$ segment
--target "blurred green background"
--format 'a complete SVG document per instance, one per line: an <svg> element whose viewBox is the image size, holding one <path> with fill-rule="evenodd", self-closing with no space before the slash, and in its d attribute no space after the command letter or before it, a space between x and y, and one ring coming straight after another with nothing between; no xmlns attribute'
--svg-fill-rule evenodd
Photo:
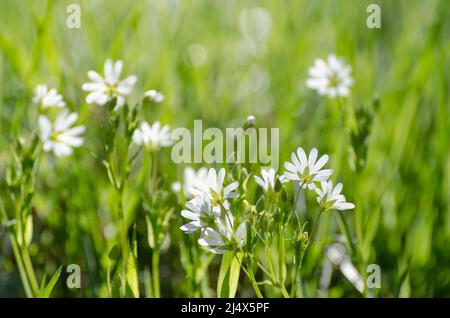
<svg viewBox="0 0 450 318"><path fill-rule="evenodd" d="M56 296L101 296L107 250L111 245L107 232L110 216L107 203L112 192L100 161L90 154L98 148L102 117L95 106L86 106L81 86L89 69L100 70L107 58L124 60L124 75L135 74L140 78L130 101L137 102L144 90L157 89L164 93L166 101L147 115L150 121L158 119L173 126L193 127L193 119L203 119L204 127L240 127L248 115L256 115L257 127L280 127L280 162L288 160L290 152L300 146L306 148L317 147L321 153L329 153L336 180L342 181L347 198L357 206L355 211L346 213L357 240L358 248L366 264L375 263L381 266L382 282L377 297L450 296L450 105L448 95L450 84L450 2L443 0L355 1L351 0L297 1L174 1L24 1L0 1L0 192L5 193L5 170L11 139L34 127L32 98L34 86L42 82L56 88L65 96L68 106L81 114L80 121L87 126L86 146L72 157L57 161L49 155L41 165L34 202L35 226L31 253L39 278L44 272L51 273L61 264L80 264L83 274L83 288L71 291L59 282ZM324 58L334 52L352 65L355 84L344 103L355 112L355 121L368 129L368 137L362 151L367 159L357 168L350 162L349 143L342 135L335 101L320 97L305 87L308 67L318 58ZM186 296L178 286L183 279L176 242L181 235L174 225L171 248L162 257L161 279L165 296ZM0 296L22 296L23 292L4 230L0 228ZM359 296L346 280L337 274L330 289L330 296ZM328 213L318 234L323 245L332 241L336 225L336 216ZM382 29L367 29L368 3L377 3L382 8ZM74 3L81 7L81 29L70 29L66 26L67 6ZM305 264L308 273L318 278L323 256L319 246ZM362 124L364 111L368 113L373 125ZM168 164L167 168L176 182L173 165ZM180 179L182 166L175 172Z"/></svg>

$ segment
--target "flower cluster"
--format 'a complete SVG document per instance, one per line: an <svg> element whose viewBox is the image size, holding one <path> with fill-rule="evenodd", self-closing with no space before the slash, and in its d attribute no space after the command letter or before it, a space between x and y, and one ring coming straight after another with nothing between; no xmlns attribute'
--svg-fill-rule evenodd
<svg viewBox="0 0 450 318"><path fill-rule="evenodd" d="M226 173L224 168L217 171L211 167L206 176L206 168L202 167L197 172L191 168L186 168L184 174L184 183L183 190L186 197L194 197L186 203L186 209L181 211L181 215L191 221L181 226L181 230L187 233L200 232L199 244L212 252L221 254L242 246L246 232L245 221L236 227L234 223L234 217L230 210L229 199L237 197L238 182L233 182L224 187L224 182ZM331 169L323 169L329 158L326 154L318 158L318 150L313 148L307 157L303 148L299 147L296 152L291 153L291 162L285 162L285 171L283 175L279 176L274 169L261 169L261 176L254 176L255 181L269 197L280 191L282 184L290 181L297 182L300 189L307 189L315 191L317 195L317 202L323 211L333 210L346 210L353 209L356 205L346 202L345 196L341 194L343 184L339 183L334 187L329 179L333 172ZM178 191L182 188L178 183L174 188ZM320 183L321 189L316 185Z"/></svg>
<svg viewBox="0 0 450 318"><path fill-rule="evenodd" d="M325 211L333 209L340 210L346 210L353 209L356 205L346 202L346 198L341 193L343 187L342 183L338 183L333 189L333 183L329 179L333 172L333 169L322 169L328 161L328 155L324 155L317 159L318 155L318 150L314 147L307 157L303 148L299 147L296 152L291 152L291 162L285 162L284 165L286 170L283 175L278 176L273 168L268 170L262 169L261 173L262 177L254 176L256 183L261 186L265 193L270 193L276 191L276 186L277 182L281 183L285 183L289 181L297 182L300 189L305 189L314 190L317 194L317 201L321 209ZM321 188L317 187L316 183L320 183Z"/></svg>
<svg viewBox="0 0 450 318"><path fill-rule="evenodd" d="M351 203L347 203L345 197L340 194L342 189L342 184L338 183L334 189L332 185L332 181L328 181L333 172L333 169L322 169L328 161L328 155L324 155L317 159L318 155L318 150L314 147L307 157L303 148L299 147L296 152L292 152L291 157L291 162L285 162L284 165L286 170L284 175L287 179L298 183L300 188L313 190L318 194L317 201L324 211L333 209L344 210L353 209L355 206ZM316 184L320 182L322 189L318 188Z"/></svg>
<svg viewBox="0 0 450 318"><path fill-rule="evenodd" d="M204 170L201 170L197 173L188 172L188 176L196 176L187 182L192 186L187 191L194 197L186 203L186 209L181 212L182 216L191 221L180 228L185 232L190 233L200 230L200 236L198 243L210 251L219 254L242 247L246 234L246 223L245 221L236 226L233 213L231 213L229 199L237 197L236 189L240 186L238 182L233 182L224 187L224 183L226 175L224 167L217 172L214 168L210 168L206 178L203 177Z"/></svg>
<svg viewBox="0 0 450 318"><path fill-rule="evenodd" d="M74 112L70 113L67 108L63 96L59 94L55 88L49 89L46 84L40 84L35 88L33 102L37 105L39 113L38 121L39 131L39 136L43 144L44 151L53 153L59 157L73 154L73 148L82 146L84 142L82 135L85 131L85 126L73 126L78 118L78 114ZM108 59L104 65L104 77L95 71L91 70L86 74L91 81L82 85L83 90L89 92L85 100L87 104L94 104L102 106L115 100L114 111L119 110L126 102L125 98L132 92L138 76L132 75L120 80L123 65L122 61L113 61ZM173 144L168 126L162 126L158 121L151 125L144 121L133 132L132 141L138 145L143 145L148 151L156 151L163 147L167 147ZM149 90L142 97L156 103L161 103L164 99L164 94L155 90ZM53 117L50 110L54 108L60 109L60 113Z"/></svg>
<svg viewBox="0 0 450 318"><path fill-rule="evenodd" d="M48 89L47 85L41 84L36 87L33 101L38 107L39 114L38 119L39 136L43 144L44 151L48 152L52 152L59 157L71 155L74 147L79 147L84 144L84 140L81 135L85 132L85 126L73 126L78 118L78 114L74 112L71 113L67 108L62 95L58 94L56 89ZM53 108L61 109L56 117L51 114L49 110Z"/></svg>

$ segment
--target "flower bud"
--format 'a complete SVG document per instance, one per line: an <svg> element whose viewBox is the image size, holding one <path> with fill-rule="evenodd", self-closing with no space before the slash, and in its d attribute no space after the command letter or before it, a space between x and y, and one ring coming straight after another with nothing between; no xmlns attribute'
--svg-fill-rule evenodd
<svg viewBox="0 0 450 318"><path fill-rule="evenodd" d="M277 193L281 190L282 186L281 182L279 178L276 178L275 184L274 187L274 191Z"/></svg>
<svg viewBox="0 0 450 318"><path fill-rule="evenodd" d="M243 128L246 129L250 128L255 126L255 116L251 115L249 116L248 116L246 120Z"/></svg>
<svg viewBox="0 0 450 318"><path fill-rule="evenodd" d="M164 101L164 96L162 93L155 90L150 90L144 93L144 98L145 98L152 102L156 103L160 103Z"/></svg>

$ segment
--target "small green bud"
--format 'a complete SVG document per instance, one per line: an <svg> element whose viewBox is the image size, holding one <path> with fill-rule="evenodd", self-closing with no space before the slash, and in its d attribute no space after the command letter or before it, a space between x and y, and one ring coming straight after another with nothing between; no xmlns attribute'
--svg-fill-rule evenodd
<svg viewBox="0 0 450 318"><path fill-rule="evenodd" d="M251 115L249 116L248 116L244 124L243 128L246 129L250 128L255 126L255 116Z"/></svg>
<svg viewBox="0 0 450 318"><path fill-rule="evenodd" d="M277 194L282 188L282 185L280 180L278 179L280 178L276 178L275 184L274 186L274 190Z"/></svg>

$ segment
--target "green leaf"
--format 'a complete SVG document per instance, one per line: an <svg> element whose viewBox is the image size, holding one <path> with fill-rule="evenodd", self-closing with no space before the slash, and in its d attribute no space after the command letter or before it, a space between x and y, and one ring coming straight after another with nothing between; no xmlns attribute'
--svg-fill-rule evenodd
<svg viewBox="0 0 450 318"><path fill-rule="evenodd" d="M219 274L218 278L217 291L217 297L227 297L228 291L229 291L229 287L227 282L229 275L229 270L231 266L231 261L233 256L233 252L228 252L222 256L222 260Z"/></svg>
<svg viewBox="0 0 450 318"><path fill-rule="evenodd" d="M370 256L370 252L372 248L372 243L376 233L378 229L378 227L380 216L380 209L379 207L375 209L374 209L370 216L369 217L365 230L365 232L363 248L360 248L361 253L365 262L367 262Z"/></svg>
<svg viewBox="0 0 450 318"><path fill-rule="evenodd" d="M116 245L118 244L114 245L111 249L108 254L109 259L111 260L115 260L119 257L120 253L120 249L118 245Z"/></svg>
<svg viewBox="0 0 450 318"><path fill-rule="evenodd" d="M139 297L139 285L137 269L136 258L135 254L137 247L137 243L135 238L134 237L133 247L133 251L130 251L130 255L128 258L128 262L126 276L127 285L129 288L129 292L131 292L131 296L137 298Z"/></svg>
<svg viewBox="0 0 450 318"><path fill-rule="evenodd" d="M233 258L231 264L229 282L229 293L228 297L232 298L236 297L235 296L238 284L240 274L240 270L242 258L242 253L237 253Z"/></svg>
<svg viewBox="0 0 450 318"><path fill-rule="evenodd" d="M62 266L63 268L62 264L56 271L53 275L49 282L43 290L39 293L39 297L42 298L48 298L53 290L59 278L62 271Z"/></svg>
<svg viewBox="0 0 450 318"><path fill-rule="evenodd" d="M42 279L41 281L39 293L41 293L39 294L43 293L44 290L47 282L47 276L48 275L44 274Z"/></svg>
<svg viewBox="0 0 450 318"><path fill-rule="evenodd" d="M242 259L242 254L240 253L234 254L233 252L229 252L223 255L221 266L218 279L217 296L223 298L231 298L235 297L238 282L240 273L240 263Z"/></svg>

